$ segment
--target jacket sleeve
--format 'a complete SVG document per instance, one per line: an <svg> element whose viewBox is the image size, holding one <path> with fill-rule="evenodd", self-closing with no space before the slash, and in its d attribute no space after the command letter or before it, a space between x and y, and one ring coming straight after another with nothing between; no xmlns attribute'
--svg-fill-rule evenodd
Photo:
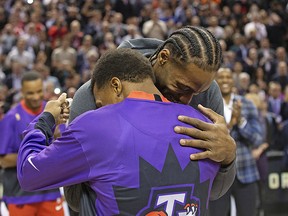
<svg viewBox="0 0 288 216"><path fill-rule="evenodd" d="M44 190L61 187L67 185L75 184L89 180L90 167L87 161L81 145L74 136L72 130L68 128L59 139L55 140L51 145L47 146L47 138L41 129L37 128L36 123L35 128L27 132L22 142L18 153L17 168L17 174L19 182L22 188L27 191ZM41 114L40 119L44 117L44 120L48 120ZM51 126L45 125L52 130Z"/></svg>
<svg viewBox="0 0 288 216"><path fill-rule="evenodd" d="M198 104L202 104L202 105L211 109L217 113L223 116L224 112L224 109L222 95L218 85L214 80L208 90L193 97L192 101L191 101L190 105L197 109ZM231 186L234 180L236 173L235 160L233 163L226 167L221 167L217 175L214 180L210 196L210 200L215 200L219 198L225 194Z"/></svg>
<svg viewBox="0 0 288 216"><path fill-rule="evenodd" d="M240 137L236 137L241 140L242 139L249 140L249 142L244 142L246 143L250 143L248 144L252 146L250 147L256 147L263 143L263 136L261 126L261 124L259 120L257 108L253 105L253 103L244 98L242 100L242 109L241 114L247 122L243 127L237 126L236 126L238 131L240 135Z"/></svg>
<svg viewBox="0 0 288 216"><path fill-rule="evenodd" d="M228 190L232 185L234 181L236 174L236 170L235 159L230 165L224 168L225 167L221 167L217 175L214 180L212 187L212 189L210 195L210 199L211 201L216 200L223 196Z"/></svg>

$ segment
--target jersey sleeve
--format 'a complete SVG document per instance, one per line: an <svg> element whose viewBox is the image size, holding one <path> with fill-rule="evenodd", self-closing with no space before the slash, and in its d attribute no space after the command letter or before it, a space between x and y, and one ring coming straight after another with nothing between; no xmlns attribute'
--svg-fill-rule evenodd
<svg viewBox="0 0 288 216"><path fill-rule="evenodd" d="M84 152L81 145L75 137L72 129L68 127L67 131L65 131L61 137L48 146L46 144L46 137L41 130L37 129L31 130L26 134L22 142L18 153L17 170L18 179L20 184L23 189L28 191L41 190L45 190L83 182L89 180L90 167L88 163Z"/></svg>

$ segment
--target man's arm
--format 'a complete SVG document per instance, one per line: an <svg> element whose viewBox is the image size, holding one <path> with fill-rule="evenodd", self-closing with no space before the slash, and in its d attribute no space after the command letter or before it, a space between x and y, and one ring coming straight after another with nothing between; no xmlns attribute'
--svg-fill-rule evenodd
<svg viewBox="0 0 288 216"><path fill-rule="evenodd" d="M90 170L90 166L84 153L81 145L75 137L73 132L67 132L60 138L56 140L50 145L52 139L55 123L61 123L67 119L68 115L68 108L63 107L67 96L63 93L58 99L47 103L43 112L36 121L36 123L32 129L26 132L20 147L18 154L17 167L18 167L17 172L19 182L22 188L28 191L35 190L43 190L60 187L64 185L79 183L88 180ZM82 134L84 129L81 128L76 131ZM70 163L76 158L80 159L75 163ZM75 130L72 124L71 130ZM70 125L67 130L69 131Z"/></svg>
<svg viewBox="0 0 288 216"><path fill-rule="evenodd" d="M206 158L208 158L214 161L221 163L221 167L219 172L214 181L210 198L212 200L217 199L224 195L233 183L236 173L236 169L234 161L236 156L236 144L234 140L230 135L223 115L223 99L219 87L215 81L213 81L209 89L205 92L193 97L192 101L190 105L197 108L199 110L206 116L213 121L214 124L205 123L197 119L182 116L179 120L196 127L194 128L175 127L175 131L192 137L193 139L182 140L180 145L206 149L206 151L197 154L191 155L191 160L200 160ZM204 106L199 106L200 104Z"/></svg>

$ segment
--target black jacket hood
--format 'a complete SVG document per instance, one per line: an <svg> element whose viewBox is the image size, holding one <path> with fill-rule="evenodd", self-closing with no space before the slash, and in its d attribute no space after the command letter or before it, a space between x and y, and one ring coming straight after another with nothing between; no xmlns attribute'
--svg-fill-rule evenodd
<svg viewBox="0 0 288 216"><path fill-rule="evenodd" d="M146 57L149 58L156 50L163 42L162 40L151 38L142 38L138 39L132 39L124 41L117 47L120 48L129 48L134 49L138 51Z"/></svg>

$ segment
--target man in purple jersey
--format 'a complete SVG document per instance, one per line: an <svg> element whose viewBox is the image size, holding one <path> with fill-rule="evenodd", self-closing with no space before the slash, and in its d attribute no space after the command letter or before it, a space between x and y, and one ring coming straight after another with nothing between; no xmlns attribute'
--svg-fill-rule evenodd
<svg viewBox="0 0 288 216"><path fill-rule="evenodd" d="M21 83L21 92L24 99L7 113L1 123L0 139L0 160L2 168L4 168L3 183L4 192L3 197L4 202L7 204L10 216L29 216L33 215L60 216L64 215L61 196L59 189L37 192L26 192L21 189L17 177L16 163L17 159L17 155L22 138L22 132L26 129L28 124L38 115L43 111L45 104L43 100L43 83L40 74L33 72L28 72L23 75Z"/></svg>
<svg viewBox="0 0 288 216"><path fill-rule="evenodd" d="M97 62L91 81L98 109L84 113L73 121L59 139L51 143L53 128L61 112L61 105L65 102L66 94L61 95L58 100L48 102L42 114L35 120L36 124L26 132L18 154L18 178L22 188L29 191L50 189L83 182L87 182L97 196L95 203L96 215L177 215L206 215L213 181L219 170L221 164L208 159L197 161L190 161L189 154L202 152L203 150L195 148L186 148L179 145L179 139L184 139L188 137L174 132L174 126L179 124L178 119L179 115L189 116L211 124L210 120L192 107L185 105L173 103L164 98L154 84L155 80L150 62L138 52L130 49L118 49L106 52ZM215 74L211 73L205 78L213 80ZM196 67L194 73L198 73ZM186 124L180 123L181 127Z"/></svg>

